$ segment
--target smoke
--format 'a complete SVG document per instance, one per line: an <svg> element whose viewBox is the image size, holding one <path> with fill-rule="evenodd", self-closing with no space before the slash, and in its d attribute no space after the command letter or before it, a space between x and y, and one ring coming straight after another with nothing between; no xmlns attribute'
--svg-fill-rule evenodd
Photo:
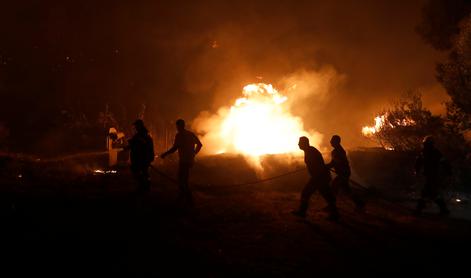
<svg viewBox="0 0 471 278"><path fill-rule="evenodd" d="M434 67L439 54L423 42L413 29L420 22L422 1L365 1L360 5L355 1L195 1L141 1L137 4L131 1L47 1L29 4L19 1L5 2L5 10L12 11L0 18L0 29L4 35L0 52L0 93L2 97L0 117L10 128L10 139L22 146L30 145L30 138L39 138L55 118L59 109L75 110L88 116L97 115L107 103L114 114L130 122L142 104L146 104L146 121L167 123L177 118L205 120L216 123L220 113L232 105L246 84L258 82L271 83L289 98L286 105L292 115L302 120L304 130L317 132L328 136L339 133L347 146L363 145L366 141L360 134L361 127L369 122L385 102L409 89L436 87ZM207 125L200 125L198 130L208 134ZM436 95L433 91L423 95ZM296 90L290 89L296 83Z"/></svg>
<svg viewBox="0 0 471 278"><path fill-rule="evenodd" d="M345 74L341 74L336 71L333 66L328 65L317 71L311 70L301 70L283 77L280 83L281 85L290 96L288 99L288 104L292 112L309 122L310 126L315 127L316 121L321 121L323 117L320 112L326 105L326 103L339 93L343 86L347 78Z"/></svg>

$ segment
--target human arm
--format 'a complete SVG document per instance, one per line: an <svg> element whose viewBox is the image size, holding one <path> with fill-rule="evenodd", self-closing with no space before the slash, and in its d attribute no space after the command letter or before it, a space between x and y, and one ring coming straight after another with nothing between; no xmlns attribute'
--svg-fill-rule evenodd
<svg viewBox="0 0 471 278"><path fill-rule="evenodd" d="M125 146L124 146L122 150L125 151L129 150L131 149L133 144L134 144L134 142L133 138L132 138L128 140L128 144Z"/></svg>
<svg viewBox="0 0 471 278"><path fill-rule="evenodd" d="M196 147L194 151L195 153L195 155L201 150L202 146L202 144L198 137L195 134L194 136Z"/></svg>
<svg viewBox="0 0 471 278"><path fill-rule="evenodd" d="M332 151L331 154L331 161L325 165L329 169L334 168L338 159L336 154L335 151Z"/></svg>
<svg viewBox="0 0 471 278"><path fill-rule="evenodd" d="M174 143L172 147L168 150L160 155L161 158L163 159L168 155L173 153L178 150L178 141L176 136L175 138Z"/></svg>

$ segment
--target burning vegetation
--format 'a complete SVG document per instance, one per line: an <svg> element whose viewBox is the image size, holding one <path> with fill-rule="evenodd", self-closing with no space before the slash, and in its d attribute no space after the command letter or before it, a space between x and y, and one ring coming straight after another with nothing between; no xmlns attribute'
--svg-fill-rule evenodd
<svg viewBox="0 0 471 278"><path fill-rule="evenodd" d="M411 126L415 125L415 121L411 119L407 118L401 119L396 119L392 121L391 122L388 118L388 113L384 114L379 116L376 116L374 120L376 125L372 126L364 126L362 129L362 134L367 137L372 136L377 133L380 132L386 128L394 128L397 126Z"/></svg>
<svg viewBox="0 0 471 278"><path fill-rule="evenodd" d="M364 126L362 129L362 135L374 141L386 149L402 151L414 151L420 149L420 145L422 140L425 136L438 134L444 131L443 119L439 116L433 115L430 111L423 107L421 94L416 92L409 92L392 104L390 108L384 110L375 117L373 126Z"/></svg>
<svg viewBox="0 0 471 278"><path fill-rule="evenodd" d="M195 121L194 125L198 131L204 134L202 140L207 152L211 154L228 153L238 153L255 158L268 154L299 154L300 152L297 146L299 136L306 136L310 137L314 145L319 145L321 135L313 131L305 131L302 119L292 114L287 95L281 93L270 84L258 83L246 85L242 91L243 97L237 99L231 107L222 107L216 114L202 113Z"/></svg>
<svg viewBox="0 0 471 278"><path fill-rule="evenodd" d="M370 1L361 5L354 1L220 1L175 3L160 1L112 4L102 1L76 4L71 1L46 1L32 5L10 0L1 19L2 41L0 48L0 89L3 107L0 112L0 213L4 225L1 232L4 272L67 273L76 272L134 276L193 275L206 277L249 276L309 276L322 273L379 273L447 270L468 263L463 251L469 250L471 162L470 147L462 135L471 133L471 1L430 0L423 9L426 19L417 31L442 54L422 44L413 29L422 1ZM421 94L411 93L381 111L376 102L393 97L405 86L424 88L430 97L440 84L450 98L445 115L434 115L422 105ZM451 218L412 214L417 198L447 201L453 210ZM297 144L300 136L306 136L322 153L305 148L305 162ZM420 151L424 136L432 135L439 148ZM333 150L330 160L322 136L342 135L332 143ZM333 190L336 198L313 198L307 207L308 194L317 190L323 196ZM442 163L437 163L441 153L453 166L441 177ZM334 206L340 210L341 220L324 217ZM431 167L414 167L418 152ZM383 147L353 150L370 140ZM300 203L309 211L297 211L302 220L289 213ZM431 64L448 55L436 68L437 84ZM330 161L333 179L331 183L324 162ZM180 155L162 159L177 149ZM359 199L367 201L367 206L359 206ZM378 109L369 115L369 106ZM215 102L215 110L205 111ZM275 82L270 85L262 75Z"/></svg>

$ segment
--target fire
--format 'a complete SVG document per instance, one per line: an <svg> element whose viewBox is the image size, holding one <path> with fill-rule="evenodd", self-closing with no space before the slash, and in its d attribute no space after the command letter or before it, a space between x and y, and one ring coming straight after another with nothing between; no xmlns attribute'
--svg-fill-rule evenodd
<svg viewBox="0 0 471 278"><path fill-rule="evenodd" d="M364 126L362 129L362 134L365 136L369 137L379 132L386 127L393 128L400 126L410 126L415 125L415 121L409 118L396 119L394 120L388 119L388 113L384 113L386 114L380 115L375 117L374 122L375 120L375 125L373 126Z"/></svg>
<svg viewBox="0 0 471 278"><path fill-rule="evenodd" d="M385 115L380 115L382 116L376 116L374 120L375 120L375 125L373 126L364 126L362 129L362 134L365 136L371 136L381 130L385 123Z"/></svg>
<svg viewBox="0 0 471 278"><path fill-rule="evenodd" d="M117 171L115 170L109 170L95 169L94 171L93 169L93 172L95 175L100 174L98 175L113 174L117 174Z"/></svg>
<svg viewBox="0 0 471 278"><path fill-rule="evenodd" d="M242 91L243 97L237 99L230 108L221 108L217 115L208 116L203 114L195 120L196 129L205 133L203 145L209 146L211 153L239 153L253 157L269 154L294 153L299 151L297 144L299 136L308 136L315 146L319 143L319 135L306 132L301 119L291 114L289 105L287 103L288 97L280 93L271 84L258 83L245 86ZM217 146L217 149L212 149L212 146Z"/></svg>

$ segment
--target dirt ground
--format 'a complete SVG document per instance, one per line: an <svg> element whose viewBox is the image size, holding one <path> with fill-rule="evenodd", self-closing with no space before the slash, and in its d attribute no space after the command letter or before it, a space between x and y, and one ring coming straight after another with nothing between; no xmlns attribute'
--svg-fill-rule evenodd
<svg viewBox="0 0 471 278"><path fill-rule="evenodd" d="M303 173L262 184L242 186L220 186L208 184L193 186L196 203L195 209L185 210L176 202L177 186L153 171L151 192L145 195L135 194L135 184L127 169L121 169L117 175L83 175L63 180L55 178L6 180L2 182L0 197L1 228L0 233L2 277L55 275L64 277L92 275L155 276L197 275L204 277L299 277L323 274L348 274L353 275L458 273L467 268L469 258L471 222L430 213L418 218L413 216L409 209L371 194L362 195L369 201L365 211L357 212L348 198L341 194L338 199L341 217L338 223L328 221L322 209L326 204L317 194L312 198L308 218L300 219L290 213L298 204L300 191L306 178ZM195 167L194 180L202 179L207 173L197 173L203 169Z"/></svg>

